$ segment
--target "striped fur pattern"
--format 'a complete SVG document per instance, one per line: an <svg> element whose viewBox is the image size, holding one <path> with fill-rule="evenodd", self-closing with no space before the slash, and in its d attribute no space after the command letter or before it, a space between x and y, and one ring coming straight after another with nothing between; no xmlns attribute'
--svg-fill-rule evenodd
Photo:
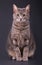
<svg viewBox="0 0 42 65"><path fill-rule="evenodd" d="M30 57L34 55L36 47L34 39L32 33L30 29L30 20L29 22L30 16L30 5L28 5L24 8L18 8L14 3L13 6L13 21L11 29L9 33L6 47L8 54L8 55L12 57L12 59L16 59L18 61L28 61L28 57Z"/></svg>

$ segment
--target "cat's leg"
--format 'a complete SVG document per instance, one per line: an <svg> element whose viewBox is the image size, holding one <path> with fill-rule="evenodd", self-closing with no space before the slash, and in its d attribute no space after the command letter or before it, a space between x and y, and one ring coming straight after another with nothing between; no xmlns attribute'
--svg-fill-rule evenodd
<svg viewBox="0 0 42 65"><path fill-rule="evenodd" d="M16 56L15 51L11 50L8 50L8 54L11 59L14 60L16 59Z"/></svg>
<svg viewBox="0 0 42 65"><path fill-rule="evenodd" d="M28 61L28 55L29 51L28 47L25 47L23 51L23 61Z"/></svg>
<svg viewBox="0 0 42 65"><path fill-rule="evenodd" d="M21 61L22 60L21 55L20 49L17 47L15 50L16 55L16 59L17 61Z"/></svg>
<svg viewBox="0 0 42 65"><path fill-rule="evenodd" d="M16 56L15 52L12 48L11 36L11 34L9 33L6 46L6 50L8 54L11 59L15 59L15 54Z"/></svg>

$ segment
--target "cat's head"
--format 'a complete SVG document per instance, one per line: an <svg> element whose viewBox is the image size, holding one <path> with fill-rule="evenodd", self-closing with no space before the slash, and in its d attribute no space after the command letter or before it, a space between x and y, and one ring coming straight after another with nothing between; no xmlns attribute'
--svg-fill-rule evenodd
<svg viewBox="0 0 42 65"><path fill-rule="evenodd" d="M29 4L24 8L18 8L14 3L13 5L13 20L15 20L15 22L25 22L29 20L30 14L30 5Z"/></svg>

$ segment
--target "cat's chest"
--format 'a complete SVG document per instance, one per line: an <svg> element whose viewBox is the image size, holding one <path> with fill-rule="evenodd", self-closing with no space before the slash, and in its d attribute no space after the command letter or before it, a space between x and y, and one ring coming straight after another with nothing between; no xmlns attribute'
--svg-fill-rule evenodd
<svg viewBox="0 0 42 65"><path fill-rule="evenodd" d="M30 39L30 28L28 28L24 30L22 30L22 31L15 28L11 31L11 37L15 36L13 35L16 34L18 35L19 34L27 35Z"/></svg>
<svg viewBox="0 0 42 65"><path fill-rule="evenodd" d="M11 36L13 37L14 34L21 34L28 35L29 38L30 36L30 24L26 23L28 22L24 22L20 23L22 22L17 22L15 23L13 22L11 30Z"/></svg>

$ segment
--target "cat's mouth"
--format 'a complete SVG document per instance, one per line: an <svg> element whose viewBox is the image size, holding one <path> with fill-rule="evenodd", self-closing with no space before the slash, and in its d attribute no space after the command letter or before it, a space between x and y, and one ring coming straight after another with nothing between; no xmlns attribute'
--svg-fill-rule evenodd
<svg viewBox="0 0 42 65"><path fill-rule="evenodd" d="M26 19L25 19L19 18L21 19L16 19L17 22L26 22Z"/></svg>

